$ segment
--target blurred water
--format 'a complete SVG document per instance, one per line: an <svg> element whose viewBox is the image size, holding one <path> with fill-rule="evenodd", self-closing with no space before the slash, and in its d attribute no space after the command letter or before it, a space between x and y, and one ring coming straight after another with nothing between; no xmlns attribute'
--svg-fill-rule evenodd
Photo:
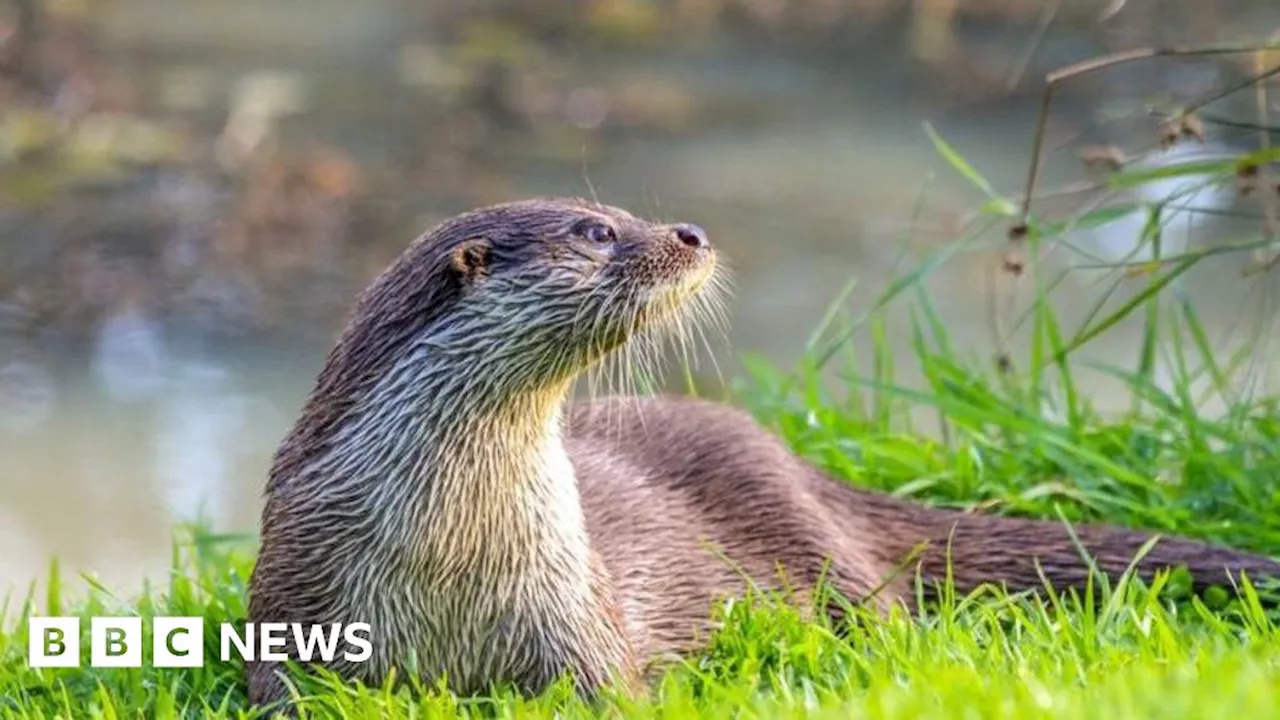
<svg viewBox="0 0 1280 720"><path fill-rule="evenodd" d="M71 353L8 339L0 348L0 589L26 586L56 554L70 571L90 571L113 585L131 586L144 576L158 577L167 567L171 523L199 517L228 532L254 532L261 488L270 457L315 376L326 349L327 332L262 348L224 341L209 330L250 315L257 290L230 267L211 262L198 238L212 219L201 214L206 187L173 180L163 201L186 210L166 249L163 271L188 283L164 305L134 283L133 269L109 265L93 291L101 294L89 346ZM505 196L598 192L601 200L663 218L690 220L704 226L732 263L735 291L729 347L717 347L717 363L727 376L738 371L736 352L760 353L782 364L793 362L833 296L853 277L859 281L848 301L854 313L872 303L900 262L918 260L956 235L957 219L984 199L940 160L922 130L926 117L1000 189L1017 189L1025 176L1035 98L1023 95L979 112L938 112L931 84L836 61L821 72L788 60L754 55L747 64L711 57L663 68L670 76L709 76L707 87L744 85L775 110L748 122L695 127L662 136L615 136L590 161L550 163L515 157L504 164ZM948 326L960 343L988 356L994 351L988 271L999 264L1000 247L960 255L927 283ZM1209 263L1181 283L1210 326L1220 330L1271 320L1267 279L1243 280L1238 261ZM1061 269L1084 263L1085 254L1117 260L1132 253L1141 215L1072 236L1046 267ZM1104 272L1070 274L1057 293L1065 322L1073 328L1108 286ZM1193 223L1175 220L1164 253L1235 232L1231 223L1195 214ZM1097 342L1096 357L1124 364L1134 355L1132 325L1127 325ZM1194 207L1227 206L1234 194L1210 188L1193 194ZM1104 377L1089 382L1103 404L1123 405ZM1045 184L1079 179L1077 167L1047 169ZM910 355L899 337L900 376L911 379ZM1004 230L997 225L984 237L997 242ZM463 209L439 203L436 215Z"/></svg>

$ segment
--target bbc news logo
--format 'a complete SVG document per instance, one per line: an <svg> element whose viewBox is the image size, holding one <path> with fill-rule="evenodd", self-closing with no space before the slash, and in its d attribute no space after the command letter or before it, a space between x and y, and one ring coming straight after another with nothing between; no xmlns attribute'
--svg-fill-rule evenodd
<svg viewBox="0 0 1280 720"><path fill-rule="evenodd" d="M293 623L246 623L241 628L227 622L219 625L219 660L229 663L235 656L245 661L287 661L290 657L283 651L290 638L294 641L297 660L330 662L339 657L350 662L365 662L372 656L371 629L368 623L316 625ZM90 666L102 668L136 668L142 666L145 639L141 618L128 616L108 617L90 617ZM154 617L151 622L150 658L154 667L167 668L203 667L205 658L204 617ZM28 664L34 668L80 667L82 662L80 617L30 617L28 621Z"/></svg>

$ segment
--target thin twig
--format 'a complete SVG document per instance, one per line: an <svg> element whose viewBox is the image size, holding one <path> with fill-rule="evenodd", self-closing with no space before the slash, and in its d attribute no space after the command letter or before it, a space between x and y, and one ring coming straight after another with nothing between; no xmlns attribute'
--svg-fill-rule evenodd
<svg viewBox="0 0 1280 720"><path fill-rule="evenodd" d="M1101 70L1137 61L1163 57L1198 57L1247 53L1280 48L1279 41L1257 44L1224 43L1198 46L1144 47L1092 58L1063 67L1046 75L1046 86L1043 93L1033 140L1032 156L1022 203L1021 223L1029 223L1031 200L1040 168L1045 129L1054 91L1057 85L1067 80ZM1273 74L1280 73L1280 65L1232 91L1238 90ZM1191 107L1201 106L1226 95L1218 95Z"/></svg>
<svg viewBox="0 0 1280 720"><path fill-rule="evenodd" d="M1119 13L1126 4L1126 0L1112 0L1114 1L1110 4L1099 14L1098 19L1099 22L1105 22L1109 20Z"/></svg>
<svg viewBox="0 0 1280 720"><path fill-rule="evenodd" d="M1037 29L1032 37L1024 54L1007 81L1007 89L1011 91L1020 83L1024 76L1061 6L1061 0L1053 0L1044 7Z"/></svg>
<svg viewBox="0 0 1280 720"><path fill-rule="evenodd" d="M1258 181L1265 190L1261 194L1264 217L1263 224L1263 232L1269 238L1274 237L1276 216L1275 211L1275 193L1271 191L1271 179L1270 163L1262 163L1258 169ZM1259 128L1264 128L1269 125L1268 93L1265 82L1256 82L1255 87L1255 104ZM1270 133L1261 129L1258 133L1261 152L1266 156L1272 147ZM1263 52L1257 52L1254 59L1255 71L1261 71L1264 56ZM1272 74L1280 71L1280 63L1265 73Z"/></svg>
<svg viewBox="0 0 1280 720"><path fill-rule="evenodd" d="M1265 80L1280 73L1280 63L1271 68L1249 77L1222 90L1211 94L1189 105L1182 110L1183 114L1190 113L1247 88L1262 86Z"/></svg>

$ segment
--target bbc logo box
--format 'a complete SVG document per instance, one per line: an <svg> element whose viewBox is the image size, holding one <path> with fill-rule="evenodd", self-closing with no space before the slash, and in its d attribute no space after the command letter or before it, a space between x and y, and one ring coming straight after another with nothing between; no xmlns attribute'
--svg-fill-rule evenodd
<svg viewBox="0 0 1280 720"><path fill-rule="evenodd" d="M141 617L92 617L89 624L90 666L125 668L142 666L145 639ZM28 653L29 666L35 668L79 667L81 663L81 620L76 617L31 617L28 621L29 642ZM204 647L203 639L204 621L202 617L156 617L151 622L153 630L150 657L154 666L164 668L199 667L203 665Z"/></svg>

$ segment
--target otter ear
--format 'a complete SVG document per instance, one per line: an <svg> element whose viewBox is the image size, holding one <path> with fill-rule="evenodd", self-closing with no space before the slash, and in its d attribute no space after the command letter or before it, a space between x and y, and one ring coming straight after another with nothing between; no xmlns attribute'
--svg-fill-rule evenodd
<svg viewBox="0 0 1280 720"><path fill-rule="evenodd" d="M451 252L449 260L451 270L456 277L466 282L473 282L480 279L486 275L489 269L491 261L491 244L487 238L481 237L473 237L463 241Z"/></svg>

